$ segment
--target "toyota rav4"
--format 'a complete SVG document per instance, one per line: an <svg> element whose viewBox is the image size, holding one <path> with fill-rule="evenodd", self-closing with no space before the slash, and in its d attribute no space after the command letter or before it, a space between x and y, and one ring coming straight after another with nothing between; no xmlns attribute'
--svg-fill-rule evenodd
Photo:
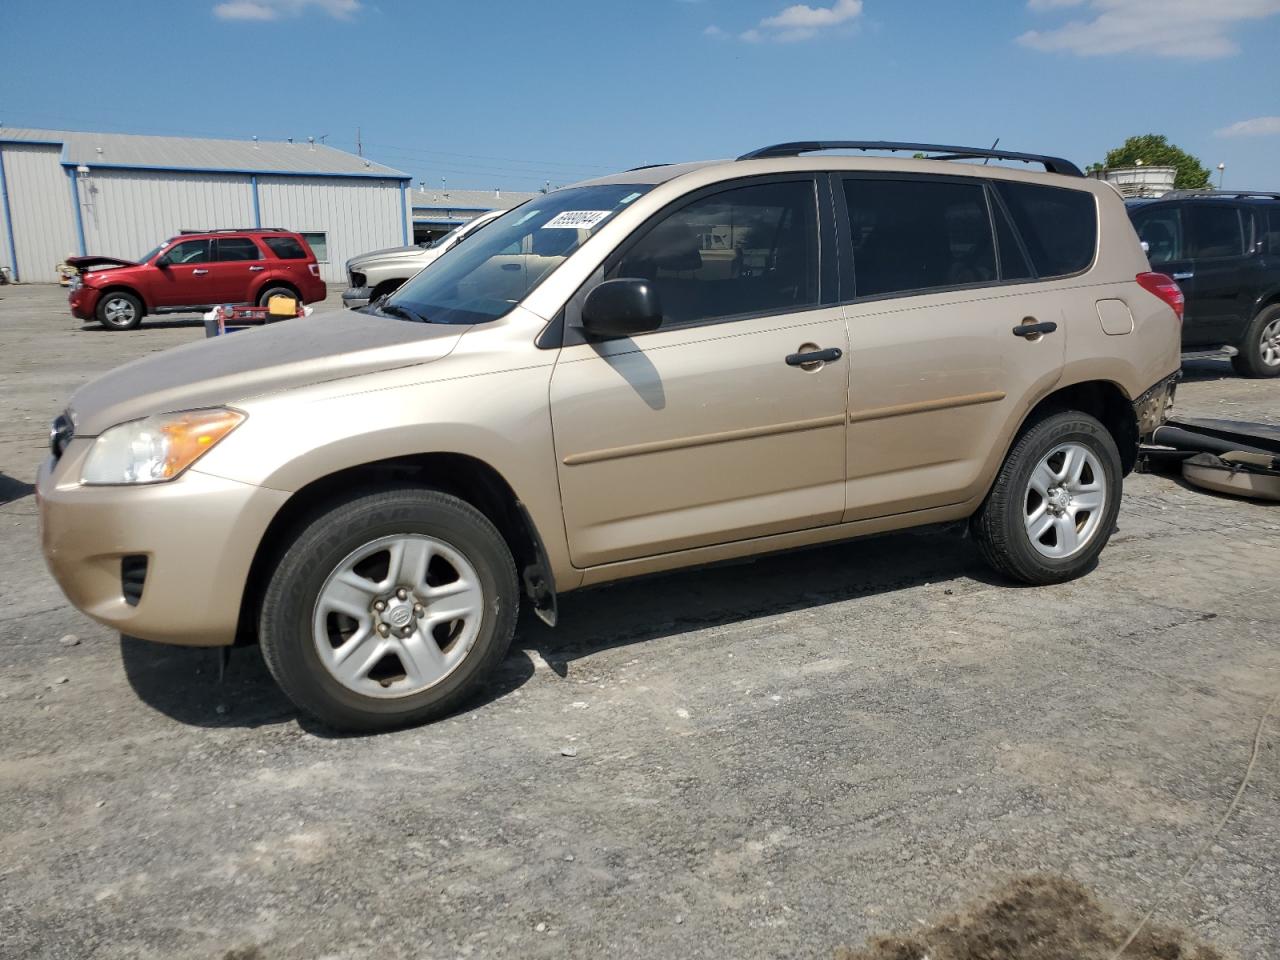
<svg viewBox="0 0 1280 960"><path fill-rule="evenodd" d="M559 594L622 578L928 524L968 520L981 553L1007 579L1045 585L1086 573L1110 538L1140 440L1162 420L1179 366L1180 289L1150 268L1118 193L1060 158L977 149L873 141L775 145L734 160L643 168L548 193L504 215L366 311L322 313L140 359L81 388L56 422L38 481L44 555L71 602L107 626L153 641L200 646L259 641L270 670L294 703L338 728L373 729L421 721L455 709L506 656L522 600L554 624ZM832 149L925 152L925 159L821 154ZM1045 172L971 162L990 158L1043 165Z"/></svg>

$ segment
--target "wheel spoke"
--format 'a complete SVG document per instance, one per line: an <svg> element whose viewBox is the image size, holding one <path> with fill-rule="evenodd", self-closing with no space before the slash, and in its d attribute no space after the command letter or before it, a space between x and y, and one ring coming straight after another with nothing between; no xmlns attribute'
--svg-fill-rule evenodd
<svg viewBox="0 0 1280 960"><path fill-rule="evenodd" d="M411 635L400 639L395 651L399 657L409 680L415 685L423 685L433 682L445 673L447 667L446 658L429 631L421 627Z"/></svg>
<svg viewBox="0 0 1280 960"><path fill-rule="evenodd" d="M327 584L319 599L320 608L347 614L362 622L370 618L370 607L377 594L377 585L347 569Z"/></svg>
<svg viewBox="0 0 1280 960"><path fill-rule="evenodd" d="M1072 509L1077 512L1085 511L1091 513L1101 510L1105 503L1105 494L1099 488L1073 494Z"/></svg>
<svg viewBox="0 0 1280 960"><path fill-rule="evenodd" d="M1027 521L1027 529L1032 542L1039 542L1048 530L1054 525L1055 517L1045 509L1041 508L1034 517L1028 516Z"/></svg>
<svg viewBox="0 0 1280 960"><path fill-rule="evenodd" d="M332 668L335 675L339 680L349 687L357 688L373 668L388 652L386 642L372 632L362 632L354 636L341 647L334 651Z"/></svg>
<svg viewBox="0 0 1280 960"><path fill-rule="evenodd" d="M1058 484L1058 479L1050 468L1046 459L1041 461L1034 470L1030 479L1030 487L1039 494L1042 499L1047 498L1049 490Z"/></svg>
<svg viewBox="0 0 1280 960"><path fill-rule="evenodd" d="M428 590L425 596L428 605L425 620L430 625L480 615L483 604L483 592L478 583L473 583L467 580L460 579L452 583Z"/></svg>
<svg viewBox="0 0 1280 960"><path fill-rule="evenodd" d="M1075 552L1079 545L1079 541L1075 519L1069 513L1053 519L1057 538L1057 553L1061 556L1065 556Z"/></svg>
<svg viewBox="0 0 1280 960"><path fill-rule="evenodd" d="M396 541L390 548L390 562L388 576L388 587L392 588L402 585L406 585L416 590L425 583L427 571L432 555L431 545L425 540L414 538Z"/></svg>

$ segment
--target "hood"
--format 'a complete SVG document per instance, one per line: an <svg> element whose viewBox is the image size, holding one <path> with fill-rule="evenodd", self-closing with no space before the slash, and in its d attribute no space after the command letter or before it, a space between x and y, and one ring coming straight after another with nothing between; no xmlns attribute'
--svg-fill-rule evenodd
<svg viewBox="0 0 1280 960"><path fill-rule="evenodd" d="M347 261L348 266L356 265L373 260L396 259L414 259L430 252L427 248L413 245L387 248L368 252L357 256Z"/></svg>
<svg viewBox="0 0 1280 960"><path fill-rule="evenodd" d="M68 257L64 262L83 273L96 267L100 269L112 267L131 266L138 266L138 262L129 260L99 255Z"/></svg>
<svg viewBox="0 0 1280 960"><path fill-rule="evenodd" d="M69 407L77 436L94 436L119 423L159 413L236 403L270 392L432 361L447 356L468 327L442 324L421 324L394 318L342 310L334 310L209 339L163 351L121 366L74 392Z"/></svg>

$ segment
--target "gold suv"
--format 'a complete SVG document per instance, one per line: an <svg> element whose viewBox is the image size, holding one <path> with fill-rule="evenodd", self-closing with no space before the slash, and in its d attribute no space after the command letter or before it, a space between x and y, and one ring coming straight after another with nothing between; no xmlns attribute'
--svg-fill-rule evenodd
<svg viewBox="0 0 1280 960"><path fill-rule="evenodd" d="M984 556L1008 578L1044 585L1087 571L1110 536L1139 439L1163 418L1179 365L1180 291L1150 268L1118 193L1059 158L976 149L862 141L779 144L730 161L645 167L549 193L507 213L372 308L323 314L182 347L120 367L77 392L57 422L38 483L45 557L71 602L100 622L133 636L174 644L221 645L258 640L275 678L298 706L340 729L376 729L434 718L458 706L507 653L522 598L553 624L558 593L647 573L967 517ZM912 160L849 151L928 153Z"/></svg>

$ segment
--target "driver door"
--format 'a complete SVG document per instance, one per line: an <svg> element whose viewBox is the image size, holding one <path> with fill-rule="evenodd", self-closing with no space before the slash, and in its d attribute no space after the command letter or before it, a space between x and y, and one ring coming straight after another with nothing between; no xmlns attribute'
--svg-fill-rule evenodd
<svg viewBox="0 0 1280 960"><path fill-rule="evenodd" d="M158 267L158 277L153 288L153 307L168 307L198 305L214 303L210 267L210 240L206 239L180 241L172 245L162 258L164 265Z"/></svg>

